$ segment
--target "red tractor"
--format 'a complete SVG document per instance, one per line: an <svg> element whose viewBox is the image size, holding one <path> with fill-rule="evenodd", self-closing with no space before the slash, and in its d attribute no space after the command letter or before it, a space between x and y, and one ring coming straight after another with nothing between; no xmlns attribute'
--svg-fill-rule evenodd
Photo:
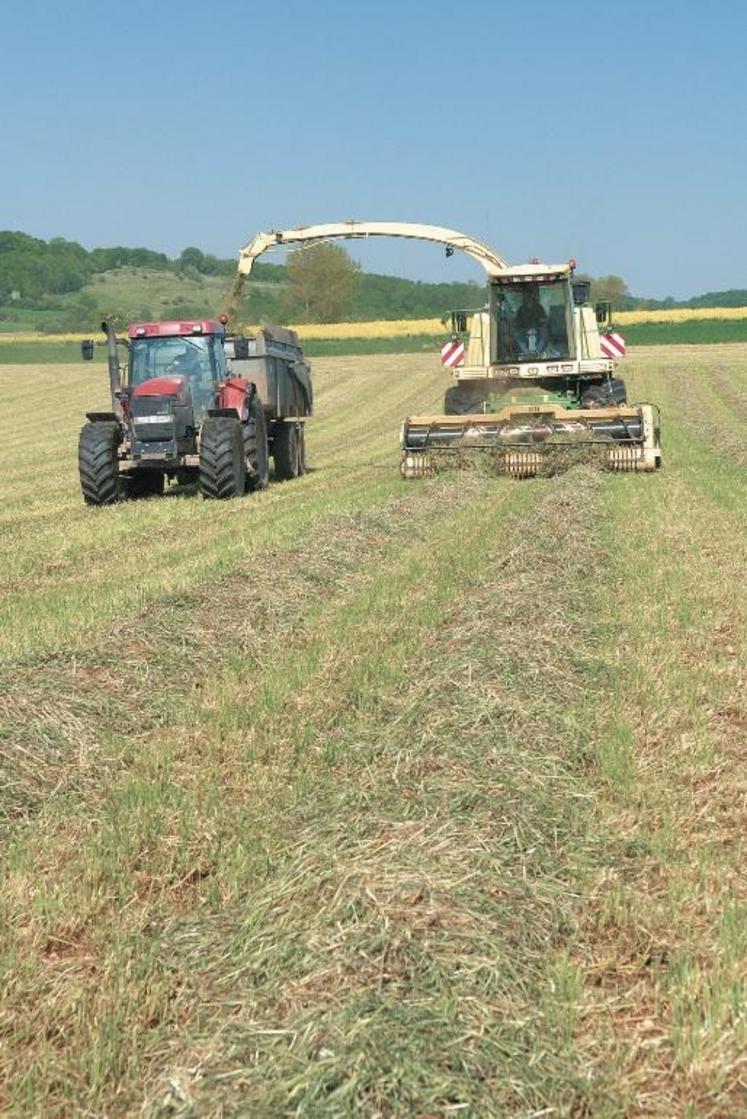
<svg viewBox="0 0 747 1119"><path fill-rule="evenodd" d="M184 484L197 481L203 498L223 499L268 486L270 456L274 461L276 479L290 479L306 472L304 422L312 412L313 397L311 373L294 332L266 326L253 337L227 337L223 321L199 320L132 324L127 339L119 338L109 323L102 323L107 343L112 411L88 413L79 441L79 471L84 500L91 505L108 505L122 499L162 495L167 480ZM82 356L89 361L93 356L93 341L82 342ZM126 348L129 357L124 370L120 365L117 346Z"/></svg>

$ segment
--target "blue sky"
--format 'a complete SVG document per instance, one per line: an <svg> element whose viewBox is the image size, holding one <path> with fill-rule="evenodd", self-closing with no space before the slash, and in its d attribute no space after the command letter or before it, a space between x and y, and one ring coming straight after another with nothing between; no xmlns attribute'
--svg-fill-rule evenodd
<svg viewBox="0 0 747 1119"><path fill-rule="evenodd" d="M346 218L417 220L453 226L486 239L511 260L576 258L585 271L622 274L636 294L682 297L706 290L747 286L747 6L737 2L592 4L545 0L327 3L141 0L118 7L75 0L60 4L3 0L0 6L0 225L45 237L60 235L87 245L139 244L176 254L188 244L229 257L259 229ZM349 247L368 269L432 280L482 278L479 266L431 247L389 241Z"/></svg>

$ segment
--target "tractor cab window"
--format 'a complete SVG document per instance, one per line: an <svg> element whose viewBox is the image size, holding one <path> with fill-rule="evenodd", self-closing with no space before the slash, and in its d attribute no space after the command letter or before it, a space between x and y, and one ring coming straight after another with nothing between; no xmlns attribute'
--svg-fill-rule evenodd
<svg viewBox="0 0 747 1119"><path fill-rule="evenodd" d="M495 326L495 360L498 364L566 359L571 357L569 335L569 286L564 276L557 280L525 281L495 284L492 289Z"/></svg>
<svg viewBox="0 0 747 1119"><path fill-rule="evenodd" d="M208 337L150 337L135 339L131 344L131 373L130 382L133 387L153 378L184 375L190 388L193 402L199 411L210 405L214 392L214 376Z"/></svg>

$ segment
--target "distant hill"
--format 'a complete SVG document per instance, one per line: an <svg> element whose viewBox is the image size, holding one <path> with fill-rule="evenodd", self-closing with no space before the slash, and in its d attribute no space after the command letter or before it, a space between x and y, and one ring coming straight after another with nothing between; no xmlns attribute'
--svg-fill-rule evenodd
<svg viewBox="0 0 747 1119"><path fill-rule="evenodd" d="M189 246L176 259L147 248L117 246L90 250L59 237L46 241L18 231L0 231L0 330L36 329L48 332L91 329L104 313L119 320L215 315L223 308L237 262L216 257ZM428 283L372 273L362 273L354 317L357 321L437 317L452 309L480 307L485 299L482 283ZM281 322L298 320L300 310L291 304L286 287L284 265L256 263L250 283L246 285L241 317L246 321L273 320ZM707 307L747 306L747 288L708 293L684 301L643 299L630 295L620 277L602 277L594 284L601 297L620 296L612 300L618 308Z"/></svg>

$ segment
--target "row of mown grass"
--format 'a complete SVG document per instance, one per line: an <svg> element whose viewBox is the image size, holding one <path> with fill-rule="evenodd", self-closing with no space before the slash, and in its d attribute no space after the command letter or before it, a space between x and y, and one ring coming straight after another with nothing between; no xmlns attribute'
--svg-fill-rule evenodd
<svg viewBox="0 0 747 1119"><path fill-rule="evenodd" d="M660 399L665 408L665 471L653 478L597 476L584 468L527 484L456 474L410 487L396 480L396 417L437 400L443 375L427 357L318 362L321 414L308 433L315 471L301 482L217 508L187 496L94 512L79 505L71 449L92 371L68 371L75 399L41 420L41 468L23 437L25 422L60 379L52 369L4 379L3 466L6 570L1 725L5 859L1 914L0 1108L16 1114L486 1115L737 1115L744 1046L743 729L745 503L736 443L744 429L742 349L659 351L629 363L634 396ZM59 486L38 485L57 468Z"/></svg>

